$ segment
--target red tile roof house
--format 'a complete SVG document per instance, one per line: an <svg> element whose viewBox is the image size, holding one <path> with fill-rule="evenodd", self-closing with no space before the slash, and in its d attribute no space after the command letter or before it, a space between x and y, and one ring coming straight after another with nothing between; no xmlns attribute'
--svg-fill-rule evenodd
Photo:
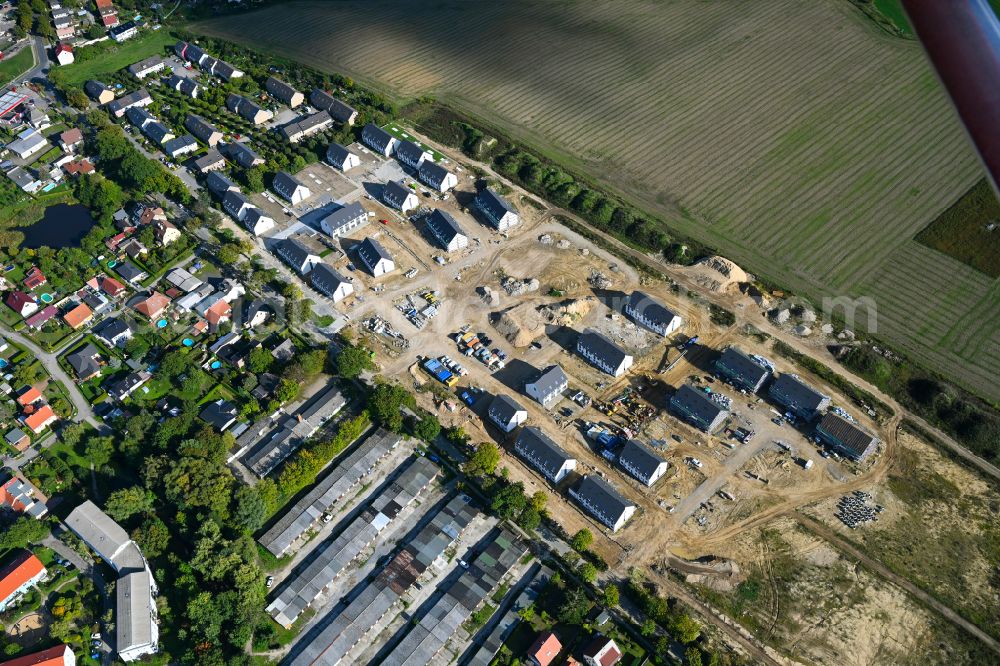
<svg viewBox="0 0 1000 666"><path fill-rule="evenodd" d="M585 664L589 666L613 666L621 660L622 654L620 650L613 640L602 636L597 636L584 651L583 655Z"/></svg>
<svg viewBox="0 0 1000 666"><path fill-rule="evenodd" d="M23 551L0 570L0 612L5 611L9 605L18 600L31 588L46 578L47 572L41 561L32 553Z"/></svg>
<svg viewBox="0 0 1000 666"><path fill-rule="evenodd" d="M107 248L113 252L117 250L120 245L125 241L128 236L126 232L121 232L105 240L105 244Z"/></svg>
<svg viewBox="0 0 1000 666"><path fill-rule="evenodd" d="M31 429L36 435L41 433L47 427L59 419L48 404L39 407L33 412L22 417L24 425Z"/></svg>
<svg viewBox="0 0 1000 666"><path fill-rule="evenodd" d="M73 152L77 146L82 145L83 141L83 136L81 130L78 128L73 128L59 134L59 140L61 145L66 152Z"/></svg>
<svg viewBox="0 0 1000 666"><path fill-rule="evenodd" d="M148 298L134 305L134 309L152 320L160 316L170 303L170 299L162 293L157 292L153 292Z"/></svg>
<svg viewBox="0 0 1000 666"><path fill-rule="evenodd" d="M140 213L139 222L142 225L148 225L158 221L167 222L167 217L164 210L160 207L147 207Z"/></svg>
<svg viewBox="0 0 1000 666"><path fill-rule="evenodd" d="M95 4L100 15L102 23L104 27L115 27L119 22L117 15L117 11L113 5L112 0L95 0Z"/></svg>
<svg viewBox="0 0 1000 666"><path fill-rule="evenodd" d="M29 316L37 311L39 306L35 301L33 297L26 293L21 291L11 291L5 300L6 305L23 317Z"/></svg>
<svg viewBox="0 0 1000 666"><path fill-rule="evenodd" d="M75 330L85 325L93 319L93 311L85 304L80 304L63 315L65 323Z"/></svg>
<svg viewBox="0 0 1000 666"><path fill-rule="evenodd" d="M208 323L215 329L222 323L229 320L231 316L231 306L225 301L221 299L207 309L204 316Z"/></svg>
<svg viewBox="0 0 1000 666"><path fill-rule="evenodd" d="M124 292L127 288L120 281L108 276L103 276L98 279L98 284L101 291L111 297L115 297Z"/></svg>
<svg viewBox="0 0 1000 666"><path fill-rule="evenodd" d="M54 305L50 305L35 314L25 319L25 323L32 328L39 329L46 323L58 315L58 309Z"/></svg>
<svg viewBox="0 0 1000 666"><path fill-rule="evenodd" d="M69 176L74 176L93 173L95 169L94 165L87 159L82 159L69 162L63 165L63 168Z"/></svg>
<svg viewBox="0 0 1000 666"><path fill-rule="evenodd" d="M548 666L558 655L562 649L562 645L554 633L550 632L545 632L540 635L528 650L527 654L529 663L535 666Z"/></svg>
<svg viewBox="0 0 1000 666"><path fill-rule="evenodd" d="M48 511L43 495L39 500L34 497L35 493L42 495L36 488L24 480L16 477L12 477L0 486L0 506L6 507L14 512L26 514L38 519L44 518Z"/></svg>
<svg viewBox="0 0 1000 666"><path fill-rule="evenodd" d="M35 289L47 283L47 279L40 269L36 266L32 266L26 273L24 281L25 287L29 289Z"/></svg>
<svg viewBox="0 0 1000 666"><path fill-rule="evenodd" d="M0 663L0 666L76 666L76 659L74 654L68 646L64 645L60 645L40 652L22 656L11 660Z"/></svg>
<svg viewBox="0 0 1000 666"><path fill-rule="evenodd" d="M39 402L43 399L43 395L36 387L28 386L17 396L17 403L23 407Z"/></svg>

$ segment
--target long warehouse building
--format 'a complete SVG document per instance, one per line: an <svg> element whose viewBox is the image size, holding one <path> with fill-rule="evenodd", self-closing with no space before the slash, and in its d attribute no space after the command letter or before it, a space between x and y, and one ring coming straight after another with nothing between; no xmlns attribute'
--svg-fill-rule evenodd
<svg viewBox="0 0 1000 666"><path fill-rule="evenodd" d="M438 474L439 469L425 457L420 457L410 465L357 516L337 537L322 544L311 554L309 564L299 573L289 578L277 596L267 607L267 612L281 625L288 628L349 565L360 556L387 526L391 524L403 509L411 504Z"/></svg>
<svg viewBox="0 0 1000 666"><path fill-rule="evenodd" d="M399 436L380 428L361 443L354 452L332 467L324 477L290 509L257 541L276 557L284 556L296 541L302 537L327 511L366 476L372 472L379 461L389 454L401 441Z"/></svg>
<svg viewBox="0 0 1000 666"><path fill-rule="evenodd" d="M461 626L500 584L518 562L528 551L527 546L508 530L503 528L493 541L474 560L469 567L438 599L414 627L382 662L383 666L403 666L409 664L429 664Z"/></svg>
<svg viewBox="0 0 1000 666"><path fill-rule="evenodd" d="M295 646L293 655L284 662L285 666L310 666L316 664L336 666L353 647L366 636L379 621L417 581L422 574L459 538L479 512L462 496L457 496L450 500L344 609L309 639Z"/></svg>

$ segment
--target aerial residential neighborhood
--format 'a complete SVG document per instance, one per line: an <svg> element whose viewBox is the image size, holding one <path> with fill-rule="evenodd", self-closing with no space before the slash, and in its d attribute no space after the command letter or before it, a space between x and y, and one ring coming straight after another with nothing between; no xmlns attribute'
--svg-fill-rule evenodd
<svg viewBox="0 0 1000 666"><path fill-rule="evenodd" d="M151 664L451 664L475 666L996 663L1000 654L997 589L1000 428L992 347L996 202L990 162L962 158L983 139L911 0L776 2L766 8L680 0L670 3L443 3L415 8L401 3L18 1L0 5L0 292L0 666ZM873 162L870 152L893 156L917 135L929 137L920 160ZM927 289L917 269L898 275L900 261L933 273L952 260L948 285ZM921 308L899 306L885 294L912 288L924 290ZM937 29L969 16L962 0L938 16ZM910 222L905 240L883 236L901 210ZM831 135L816 99L837 110L842 130ZM878 327L854 318L877 295ZM851 84L841 100L824 89L834 80ZM1000 28L984 1L975 20ZM954 374L935 356L947 344ZM971 98L988 116L990 99Z"/></svg>

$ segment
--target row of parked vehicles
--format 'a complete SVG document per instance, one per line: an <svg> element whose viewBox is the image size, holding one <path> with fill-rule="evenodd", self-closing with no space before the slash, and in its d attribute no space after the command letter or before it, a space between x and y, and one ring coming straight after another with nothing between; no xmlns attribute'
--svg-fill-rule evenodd
<svg viewBox="0 0 1000 666"><path fill-rule="evenodd" d="M468 325L452 335L460 351L466 356L475 358L484 364L492 371L496 371L504 367L507 357L506 353L499 348L489 349L492 342L491 338L483 332L472 332Z"/></svg>

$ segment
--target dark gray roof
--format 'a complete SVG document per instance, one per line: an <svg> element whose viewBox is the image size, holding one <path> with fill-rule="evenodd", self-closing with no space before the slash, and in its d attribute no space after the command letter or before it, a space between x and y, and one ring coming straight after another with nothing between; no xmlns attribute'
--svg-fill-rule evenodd
<svg viewBox="0 0 1000 666"><path fill-rule="evenodd" d="M323 223L329 230L331 234L336 235L337 231L351 222L362 216L367 216L367 213L359 202L352 202L331 213L323 219Z"/></svg>
<svg viewBox="0 0 1000 666"><path fill-rule="evenodd" d="M477 197L477 202L481 208L485 209L493 219L500 219L508 212L516 214L516 212L506 199L490 188L486 188L479 193Z"/></svg>
<svg viewBox="0 0 1000 666"><path fill-rule="evenodd" d="M327 161L338 166L343 164L347 157L352 154L347 148L338 143L331 143L327 151L326 157Z"/></svg>
<svg viewBox="0 0 1000 666"><path fill-rule="evenodd" d="M210 191L218 196L222 196L231 189L236 187L232 180L220 173L214 171L209 173L206 179L206 184Z"/></svg>
<svg viewBox="0 0 1000 666"><path fill-rule="evenodd" d="M143 130L154 142L161 143L169 135L173 132L164 124L158 121L150 123L148 123Z"/></svg>
<svg viewBox="0 0 1000 666"><path fill-rule="evenodd" d="M560 366L557 364L548 367L541 372L538 377L529 383L537 386L539 392L544 395L567 383L568 379L565 373Z"/></svg>
<svg viewBox="0 0 1000 666"><path fill-rule="evenodd" d="M222 133L205 119L195 114L188 114L185 123L185 128L195 136L203 141L207 142L212 135L216 133Z"/></svg>
<svg viewBox="0 0 1000 666"><path fill-rule="evenodd" d="M511 397L505 394L500 394L495 396L489 407L488 412L489 416L497 422L505 425L519 413L526 410Z"/></svg>
<svg viewBox="0 0 1000 666"><path fill-rule="evenodd" d="M313 252L307 246L297 239L291 238L287 238L280 241L277 246L278 251L288 262L300 267Z"/></svg>
<svg viewBox="0 0 1000 666"><path fill-rule="evenodd" d="M231 190L225 193L223 200L223 208L231 214L236 215L242 209L247 206L254 207L249 198L241 192L235 190Z"/></svg>
<svg viewBox="0 0 1000 666"><path fill-rule="evenodd" d="M317 88L310 93L310 103L315 107L328 112L337 122L344 123L350 122L352 117L358 112L354 108Z"/></svg>
<svg viewBox="0 0 1000 666"><path fill-rule="evenodd" d="M630 439L626 443L619 455L620 462L624 464L626 463L640 472L643 476L647 478L653 474L660 465L667 461L644 444L634 439Z"/></svg>
<svg viewBox="0 0 1000 666"><path fill-rule="evenodd" d="M329 295L334 293L338 286L345 283L350 284L350 281L332 267L324 263L320 263L314 267L310 274L311 283L318 289Z"/></svg>
<svg viewBox="0 0 1000 666"><path fill-rule="evenodd" d="M770 369L758 363L735 346L731 346L725 349L716 363L717 370L731 381L745 388L758 386L760 382L770 374Z"/></svg>
<svg viewBox="0 0 1000 666"><path fill-rule="evenodd" d="M260 106L251 100L235 93L230 93L226 100L226 105L229 110L234 112L248 120L253 121L258 112L263 110Z"/></svg>
<svg viewBox="0 0 1000 666"><path fill-rule="evenodd" d="M208 403L199 415L200 418L220 430L228 426L238 415L238 409L235 404L225 400L221 399Z"/></svg>
<svg viewBox="0 0 1000 666"><path fill-rule="evenodd" d="M312 114L303 116L282 128L281 131L284 137L289 140L296 140L301 135L307 135L318 131L327 126L332 124L332 119L329 113L325 109Z"/></svg>
<svg viewBox="0 0 1000 666"><path fill-rule="evenodd" d="M445 246L449 245L456 236L465 235L463 230L453 216L449 213L440 209L435 209L427 219L427 224L436 238Z"/></svg>
<svg viewBox="0 0 1000 666"><path fill-rule="evenodd" d="M89 342L86 345L68 355L66 359L76 373L78 377L88 377L100 371L100 365L96 358L99 354L98 348Z"/></svg>
<svg viewBox="0 0 1000 666"><path fill-rule="evenodd" d="M223 145L221 151L230 159L234 161L239 165L245 168L253 167L255 162L261 162L262 158L254 151L243 143L237 142L232 142Z"/></svg>
<svg viewBox="0 0 1000 666"><path fill-rule="evenodd" d="M393 262L393 257L378 241L368 237L363 240L357 247L357 252L367 266L371 269L382 258Z"/></svg>
<svg viewBox="0 0 1000 666"><path fill-rule="evenodd" d="M424 162L420 168L419 173L422 180L434 186L439 186L450 173L446 168L429 160Z"/></svg>
<svg viewBox="0 0 1000 666"><path fill-rule="evenodd" d="M403 161L409 163L416 163L427 152L426 149L409 140L402 140L397 143L395 150L396 156Z"/></svg>
<svg viewBox="0 0 1000 666"><path fill-rule="evenodd" d="M130 282L141 278L146 273L130 261L126 261L119 264L115 267L117 273Z"/></svg>
<svg viewBox="0 0 1000 666"><path fill-rule="evenodd" d="M575 495L588 503L599 508L597 509L614 523L629 507L636 506L620 494L611 484L595 474L591 474L583 477L574 489Z"/></svg>
<svg viewBox="0 0 1000 666"><path fill-rule="evenodd" d="M574 459L568 454L543 432L539 428L531 426L523 429L515 444L515 450L522 455L530 456L533 460L549 478L555 477L565 462Z"/></svg>
<svg viewBox="0 0 1000 666"><path fill-rule="evenodd" d="M298 92L294 87L270 75L265 82L265 88L270 94L286 104L290 104L293 96Z"/></svg>
<svg viewBox="0 0 1000 666"><path fill-rule="evenodd" d="M164 143L163 147L165 152L170 155L187 148L198 146L196 139L190 135L184 135L170 140Z"/></svg>
<svg viewBox="0 0 1000 666"><path fill-rule="evenodd" d="M401 183L397 181L388 181L384 187L382 195L385 201L399 208L408 196L414 193L412 190Z"/></svg>
<svg viewBox="0 0 1000 666"><path fill-rule="evenodd" d="M133 92L118 98L109 103L107 108L111 111L116 114L123 109L129 108L133 106L151 103L152 99L149 94L144 88Z"/></svg>
<svg viewBox="0 0 1000 666"><path fill-rule="evenodd" d="M272 184L274 191L287 199L290 199L295 190L299 187L306 187L300 181L286 171L280 171L275 174Z"/></svg>
<svg viewBox="0 0 1000 666"><path fill-rule="evenodd" d="M125 114L129 122L138 127L143 128L146 124L151 123L156 121L156 118L144 108L140 107L131 107L126 110Z"/></svg>
<svg viewBox="0 0 1000 666"><path fill-rule="evenodd" d="M109 318L95 328L95 333L100 337L109 341L131 330L130 326L124 320L116 318Z"/></svg>
<svg viewBox="0 0 1000 666"><path fill-rule="evenodd" d="M146 70L148 70L164 65L162 58L156 56L152 56L133 64L128 67L129 72L137 76Z"/></svg>
<svg viewBox="0 0 1000 666"><path fill-rule="evenodd" d="M373 145L378 149L384 151L385 147L389 145L395 138L389 133L373 124L369 123L364 128L362 132L362 136L366 143Z"/></svg>
<svg viewBox="0 0 1000 666"><path fill-rule="evenodd" d="M793 406L798 410L808 411L821 409L829 400L829 398L794 375L783 372L772 384L769 392L771 396L779 400L784 406L789 407Z"/></svg>
<svg viewBox="0 0 1000 666"><path fill-rule="evenodd" d="M671 399L671 406L682 411L703 424L711 424L719 414L727 411L724 407L712 400L708 394L688 384L681 385Z"/></svg>
<svg viewBox="0 0 1000 666"><path fill-rule="evenodd" d="M108 91L113 92L107 85L95 80L87 80L84 85L84 90L88 96L96 100L103 92Z"/></svg>
<svg viewBox="0 0 1000 666"><path fill-rule="evenodd" d="M147 372L132 372L121 379L112 383L107 389L108 393L117 398L120 399L130 394L139 386L149 380L150 376Z"/></svg>
<svg viewBox="0 0 1000 666"><path fill-rule="evenodd" d="M195 97L199 86L194 80L174 74L167 79L167 85L171 88L191 97Z"/></svg>
<svg viewBox="0 0 1000 666"><path fill-rule="evenodd" d="M230 80L235 73L240 70L227 62L221 60L217 60L212 71L214 74L220 76L226 80Z"/></svg>
<svg viewBox="0 0 1000 666"><path fill-rule="evenodd" d="M845 453L856 459L866 456L877 443L877 438L860 426L832 411L824 415L817 427L817 432L826 439L833 439Z"/></svg>
<svg viewBox="0 0 1000 666"><path fill-rule="evenodd" d="M643 317L652 321L659 325L668 326L677 315L648 295L638 290L631 293L627 306L642 313Z"/></svg>
<svg viewBox="0 0 1000 666"><path fill-rule="evenodd" d="M611 367L618 367L628 354L603 334L593 330L587 330L579 335L578 345L581 345L591 353L602 359Z"/></svg>
<svg viewBox="0 0 1000 666"><path fill-rule="evenodd" d="M214 149L209 149L206 153L194 161L194 167L201 171L207 168L217 165L221 162L224 162L224 158L218 150Z"/></svg>

